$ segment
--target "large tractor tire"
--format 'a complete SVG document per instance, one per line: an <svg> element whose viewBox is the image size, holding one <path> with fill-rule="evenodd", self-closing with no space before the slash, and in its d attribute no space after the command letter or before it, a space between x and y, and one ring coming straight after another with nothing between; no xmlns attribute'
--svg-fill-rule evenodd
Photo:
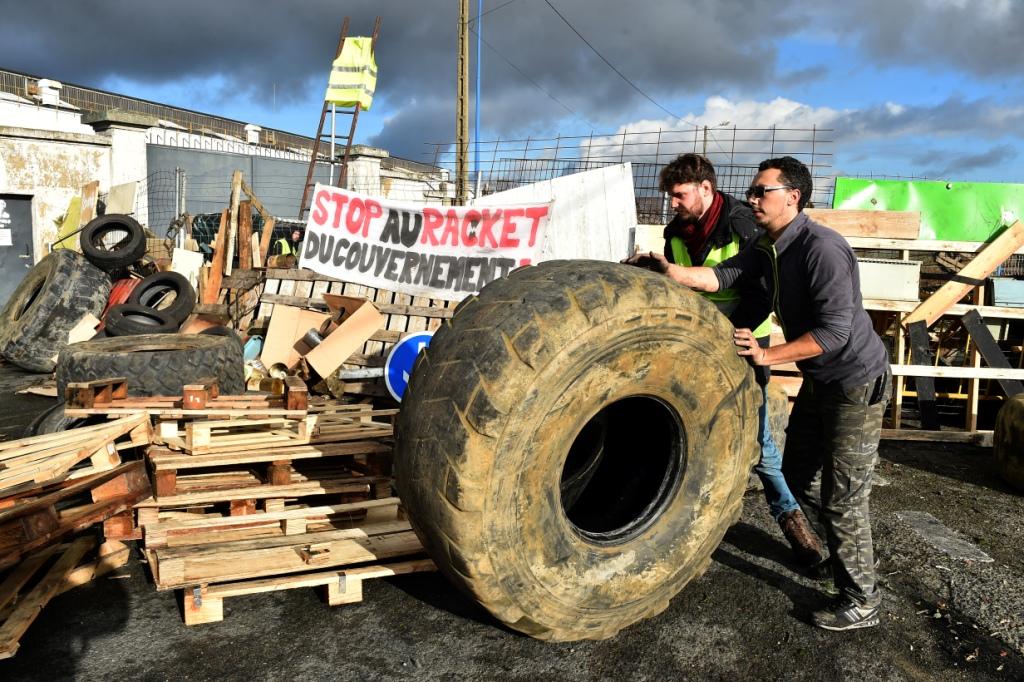
<svg viewBox="0 0 1024 682"><path fill-rule="evenodd" d="M997 414L993 437L995 465L998 473L1005 481L1020 492L1024 492L1024 394L1019 394L1006 401Z"/></svg>
<svg viewBox="0 0 1024 682"><path fill-rule="evenodd" d="M28 272L0 314L0 353L10 362L30 371L51 372L55 365L54 357L67 343L69 331L87 314L100 315L104 308L111 288L111 282L107 274L94 266L77 253L67 249L58 249L45 257Z"/></svg>
<svg viewBox="0 0 1024 682"><path fill-rule="evenodd" d="M706 300L662 276L628 266L592 261L554 261L516 271L461 303L416 362L399 416L394 467L396 486L414 529L442 572L502 622L528 635L547 640L603 639L640 620L661 612L684 585L703 573L728 527L738 518L748 473L757 458L757 414L762 395L747 364L735 354L730 323Z"/></svg>
<svg viewBox="0 0 1024 682"><path fill-rule="evenodd" d="M143 335L105 338L69 345L61 353L58 359L56 376L59 396L63 396L68 383L119 377L127 379L129 396L166 396L181 395L183 386L212 378L218 379L221 394L240 394L244 392L244 370L241 347L236 341L225 337L176 334L150 334Z"/></svg>

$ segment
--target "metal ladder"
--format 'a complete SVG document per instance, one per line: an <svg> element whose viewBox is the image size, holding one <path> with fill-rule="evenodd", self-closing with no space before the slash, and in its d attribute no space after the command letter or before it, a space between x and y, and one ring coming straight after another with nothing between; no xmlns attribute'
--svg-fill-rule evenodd
<svg viewBox="0 0 1024 682"><path fill-rule="evenodd" d="M330 184L343 188L346 182L348 162L361 106L358 102L352 107L339 110L335 105L324 100L305 182L298 216L301 220L309 210L311 189L315 186L313 176L319 157L321 140L329 140L330 148L328 163L330 167ZM348 136L337 136L335 121L338 114L352 116ZM334 59L340 56L347 36L350 22L349 17L344 18ZM371 49L375 49L382 18L378 16L375 21L371 42ZM323 133L328 111L331 111L331 124L329 133ZM344 148L341 161L337 161L336 148L344 140ZM335 178L335 167L340 165L340 171Z"/></svg>

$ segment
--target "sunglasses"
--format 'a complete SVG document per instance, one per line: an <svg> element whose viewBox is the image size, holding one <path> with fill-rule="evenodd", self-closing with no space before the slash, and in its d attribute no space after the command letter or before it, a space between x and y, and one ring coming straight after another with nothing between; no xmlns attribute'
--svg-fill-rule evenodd
<svg viewBox="0 0 1024 682"><path fill-rule="evenodd" d="M745 195L748 200L752 198L763 199L766 193L772 191L784 189L794 189L788 185L777 185L773 186L755 185L747 188Z"/></svg>

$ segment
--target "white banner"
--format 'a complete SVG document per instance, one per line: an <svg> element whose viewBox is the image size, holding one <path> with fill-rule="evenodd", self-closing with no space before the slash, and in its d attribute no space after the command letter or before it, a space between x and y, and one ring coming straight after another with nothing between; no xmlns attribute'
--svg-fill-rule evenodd
<svg viewBox="0 0 1024 682"><path fill-rule="evenodd" d="M520 266L537 262L542 252L551 204L503 205L480 207L427 206L372 197L334 187L316 184L301 251L300 267L356 284L445 300L459 300Z"/></svg>

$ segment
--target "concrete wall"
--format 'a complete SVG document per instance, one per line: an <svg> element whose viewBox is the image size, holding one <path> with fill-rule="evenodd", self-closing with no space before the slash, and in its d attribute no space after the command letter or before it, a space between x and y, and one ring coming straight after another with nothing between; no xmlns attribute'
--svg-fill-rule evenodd
<svg viewBox="0 0 1024 682"><path fill-rule="evenodd" d="M0 193L32 196L33 254L37 261L48 253L48 244L56 239L57 229L56 221L64 215L72 198L80 194L82 186L94 180L100 181L100 192L110 188L111 141L99 135L0 127Z"/></svg>

